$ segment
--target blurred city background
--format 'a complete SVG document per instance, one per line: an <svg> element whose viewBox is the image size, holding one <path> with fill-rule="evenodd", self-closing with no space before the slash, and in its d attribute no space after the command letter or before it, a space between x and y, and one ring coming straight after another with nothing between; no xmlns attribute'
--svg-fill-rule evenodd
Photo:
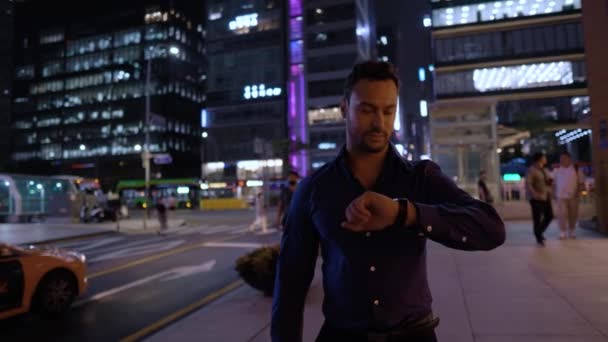
<svg viewBox="0 0 608 342"><path fill-rule="evenodd" d="M102 300L98 306L82 305L70 320L71 336L46 325L29 337L53 336L59 339L114 340L128 335L134 341L162 328L162 324L130 334L237 279L233 262L245 250L277 242L274 211L290 170L306 177L334 158L345 142L345 126L339 106L346 77L357 60L381 60L396 65L402 83L392 141L406 160L431 159L464 190L477 197L480 170L486 172L486 183L495 200L495 208L508 223L512 252L532 239L530 210L525 193L525 174L534 152L546 153L550 170L558 165L560 152L568 151L586 178L581 200L581 224L590 230L581 236L593 242L608 231L608 43L608 1L602 0L163 0L94 1L0 0L0 223L0 241L16 244L41 243L91 234L90 241L58 244L93 253L88 263L97 281L91 288L92 298L131 279L138 284L136 274L120 275L126 269L142 267L137 257L161 254L176 265L213 257L215 268L222 272L203 288L189 292L171 284L140 292L170 298L171 304L157 302L142 316L134 306L126 311L131 323L115 323L116 306ZM250 211L260 190L268 207L268 234L249 234ZM146 240L159 225L152 209L169 197L177 210L168 214L169 240ZM209 341L267 341L266 326L245 337L209 337ZM185 256L209 238L238 242L217 242L214 250L230 250L215 255L208 247L195 256ZM585 256L588 265L605 262L606 248L596 245ZM441 336L469 336L448 324ZM152 262L146 272L159 272L170 266ZM134 304L138 296L122 295L117 302ZM534 264L548 273L558 261ZM459 255L446 255L446 260L471 261ZM11 332L15 338L26 338L25 329ZM598 333L606 338L608 329L585 327ZM575 249L565 252L573 258L584 252ZM515 327L505 333L531 333ZM526 249L520 258L535 257ZM247 317L268 316L266 310ZM481 332L473 323L471 336ZM233 312L258 311L241 307ZM448 267L436 257L434 265ZM533 289L538 279L529 274ZM532 330L531 335L552 332Z"/></svg>

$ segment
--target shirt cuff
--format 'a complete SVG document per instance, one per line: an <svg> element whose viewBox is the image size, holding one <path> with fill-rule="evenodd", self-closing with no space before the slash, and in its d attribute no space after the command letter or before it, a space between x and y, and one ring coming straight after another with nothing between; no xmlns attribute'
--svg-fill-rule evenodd
<svg viewBox="0 0 608 342"><path fill-rule="evenodd" d="M415 205L417 213L417 224L418 228L425 236L430 237L438 237L444 235L448 233L447 231L441 232L442 229L446 231L445 225L441 224L442 220L435 205L429 205L416 203L418 204Z"/></svg>

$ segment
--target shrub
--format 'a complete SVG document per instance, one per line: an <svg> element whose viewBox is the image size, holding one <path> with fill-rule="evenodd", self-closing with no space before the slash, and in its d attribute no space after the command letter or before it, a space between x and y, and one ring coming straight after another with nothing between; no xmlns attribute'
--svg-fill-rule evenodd
<svg viewBox="0 0 608 342"><path fill-rule="evenodd" d="M272 296L274 288L274 283L276 271L276 265L279 253L279 245L275 245L273 246L267 246L259 248L242 256L237 259L235 268L243 280L252 287L263 292L265 296Z"/></svg>

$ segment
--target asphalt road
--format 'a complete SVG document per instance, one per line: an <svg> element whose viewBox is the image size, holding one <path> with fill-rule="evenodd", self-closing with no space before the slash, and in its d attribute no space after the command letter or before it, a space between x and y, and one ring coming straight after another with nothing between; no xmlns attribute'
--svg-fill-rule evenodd
<svg viewBox="0 0 608 342"><path fill-rule="evenodd" d="M129 337L133 340L173 322L177 313L194 304L200 306L219 293L231 289L239 278L234 268L235 260L246 252L265 244L278 243L279 233L261 234L248 232L247 226L251 221L251 213L216 213L205 217L204 222L199 220L183 229L165 236L149 234L127 235L117 233L88 239L55 244L59 247L80 251L86 254L89 274L89 287L87 293L75 302L72 309L66 316L59 319L49 320L34 314L30 314L0 322L1 341L119 341Z"/></svg>

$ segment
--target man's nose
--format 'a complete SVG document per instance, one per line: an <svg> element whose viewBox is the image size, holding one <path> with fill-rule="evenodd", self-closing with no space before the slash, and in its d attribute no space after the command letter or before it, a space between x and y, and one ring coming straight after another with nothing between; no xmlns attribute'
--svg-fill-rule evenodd
<svg viewBox="0 0 608 342"><path fill-rule="evenodd" d="M374 113L373 120L372 122L374 127L377 128L383 128L384 124L384 117L383 112L379 110Z"/></svg>

